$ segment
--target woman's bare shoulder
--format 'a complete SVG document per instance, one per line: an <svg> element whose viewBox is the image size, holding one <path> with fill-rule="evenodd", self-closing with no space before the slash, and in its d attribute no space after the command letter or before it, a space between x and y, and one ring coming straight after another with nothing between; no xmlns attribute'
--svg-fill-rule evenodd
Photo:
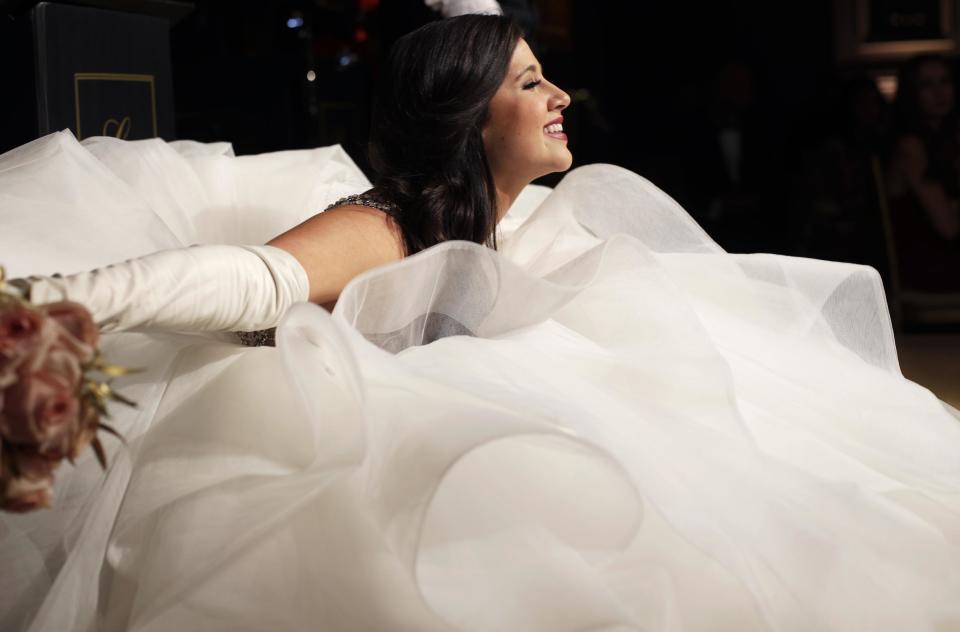
<svg viewBox="0 0 960 632"><path fill-rule="evenodd" d="M321 212L270 241L269 245L284 249L297 258L306 271L310 282L310 301L325 305L336 300L345 285L355 276L369 269L401 259L404 255L402 233L393 219L383 211L360 205L343 205Z"/></svg>

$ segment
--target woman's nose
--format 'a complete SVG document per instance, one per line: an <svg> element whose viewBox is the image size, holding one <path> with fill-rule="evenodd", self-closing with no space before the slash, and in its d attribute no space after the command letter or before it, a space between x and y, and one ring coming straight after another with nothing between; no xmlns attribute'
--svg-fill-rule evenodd
<svg viewBox="0 0 960 632"><path fill-rule="evenodd" d="M555 109L562 110L569 106L571 99L567 93L558 87L554 86L555 90L551 110Z"/></svg>

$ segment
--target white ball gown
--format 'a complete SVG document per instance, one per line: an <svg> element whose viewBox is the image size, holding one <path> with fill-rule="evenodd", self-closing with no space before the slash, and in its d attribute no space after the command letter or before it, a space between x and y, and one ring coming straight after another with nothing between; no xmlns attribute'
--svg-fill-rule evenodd
<svg viewBox="0 0 960 632"><path fill-rule="evenodd" d="M240 346L232 335L142 332L105 335L103 346L108 359L148 369L117 384L140 408L114 408L114 423L129 441L126 447L108 439L110 469L102 474L91 452L58 470L54 508L25 515L0 514L0 629L6 630L685 630L960 630L960 415L928 391L901 377L879 276L866 267L764 254L725 253L669 197L638 175L607 164L571 171L554 190L530 186L501 224L501 250L453 241L358 276L346 287L332 315L311 304L296 305L277 330L278 348ZM339 146L234 158L228 144L75 138L62 131L0 156L0 261L12 276L84 270L165 248L198 243L262 243L342 196L370 186Z"/></svg>

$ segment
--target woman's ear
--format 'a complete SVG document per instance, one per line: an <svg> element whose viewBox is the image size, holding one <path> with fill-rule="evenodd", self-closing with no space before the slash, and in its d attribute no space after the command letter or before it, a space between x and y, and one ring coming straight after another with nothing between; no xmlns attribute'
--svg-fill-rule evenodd
<svg viewBox="0 0 960 632"><path fill-rule="evenodd" d="M490 144L491 140L490 135L490 126L487 124L485 124L481 127L480 132L481 140L485 154L487 155L488 162L490 158L490 151L491 149Z"/></svg>

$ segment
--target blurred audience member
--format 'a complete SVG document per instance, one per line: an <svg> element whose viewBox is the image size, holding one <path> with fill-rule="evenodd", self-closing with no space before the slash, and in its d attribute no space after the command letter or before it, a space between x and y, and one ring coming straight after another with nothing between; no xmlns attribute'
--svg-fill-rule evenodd
<svg viewBox="0 0 960 632"><path fill-rule="evenodd" d="M882 222L873 170L873 160L880 157L888 141L889 129L889 107L873 79L861 76L849 80L843 85L829 121L822 125L827 134L813 143L803 152L803 166L797 189L797 201L805 211L799 255L871 265L886 273L884 241Z"/></svg>
<svg viewBox="0 0 960 632"><path fill-rule="evenodd" d="M923 54L906 62L900 71L896 99L897 133L889 163L887 186L900 264L901 281L904 289L960 291L960 212L957 207L960 196L960 130L955 105L955 86L950 65L943 57Z"/></svg>
<svg viewBox="0 0 960 632"><path fill-rule="evenodd" d="M841 126L838 131L845 145L858 154L863 156L880 154L887 141L890 119L888 105L874 80L868 77L856 77L845 84L842 91L839 118Z"/></svg>
<svg viewBox="0 0 960 632"><path fill-rule="evenodd" d="M771 206L780 203L771 196L779 185L767 127L757 106L757 82L753 71L741 61L731 60L721 65L710 80L705 110L700 120L691 122L685 144L684 189L682 200L693 215L720 244L729 251L782 251L788 247L784 239L783 218L773 213Z"/></svg>

